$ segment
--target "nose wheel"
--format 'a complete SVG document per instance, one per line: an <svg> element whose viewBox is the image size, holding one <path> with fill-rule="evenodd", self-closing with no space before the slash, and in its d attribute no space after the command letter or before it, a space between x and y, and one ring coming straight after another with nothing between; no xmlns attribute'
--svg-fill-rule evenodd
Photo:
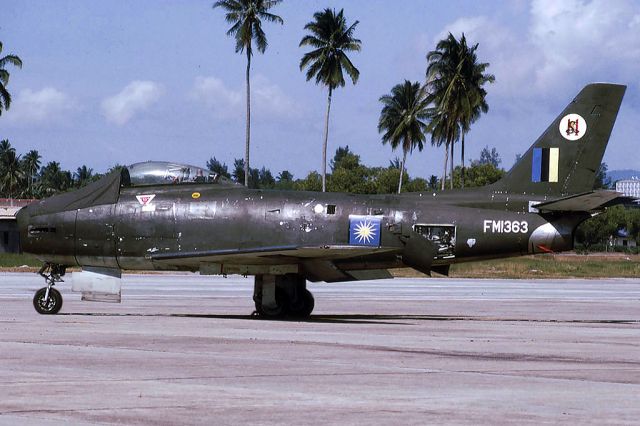
<svg viewBox="0 0 640 426"><path fill-rule="evenodd" d="M42 267L38 274L45 278L47 286L40 289L35 293L33 300L33 304L36 311L41 314L57 314L60 310L62 306L63 300L60 292L53 287L56 282L63 282L62 277L65 273L65 266L46 263Z"/></svg>
<svg viewBox="0 0 640 426"><path fill-rule="evenodd" d="M33 304L36 311L41 314L57 314L61 309L63 301L62 297L59 291L54 288L45 287L38 290L35 294L33 300Z"/></svg>

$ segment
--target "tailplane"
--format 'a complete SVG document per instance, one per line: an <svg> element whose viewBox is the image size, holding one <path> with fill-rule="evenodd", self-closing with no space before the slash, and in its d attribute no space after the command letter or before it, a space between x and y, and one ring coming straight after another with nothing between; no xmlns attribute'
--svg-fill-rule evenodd
<svg viewBox="0 0 640 426"><path fill-rule="evenodd" d="M562 112L502 179L494 184L495 189L512 193L522 193L553 196L564 196L592 191L597 171L601 163L626 88L623 84L593 83L584 87L576 97Z"/></svg>

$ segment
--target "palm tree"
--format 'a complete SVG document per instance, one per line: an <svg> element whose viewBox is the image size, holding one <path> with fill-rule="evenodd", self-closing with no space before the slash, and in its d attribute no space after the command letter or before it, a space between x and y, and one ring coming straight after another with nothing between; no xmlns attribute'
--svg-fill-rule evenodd
<svg viewBox="0 0 640 426"><path fill-rule="evenodd" d="M39 169L41 164L40 162L41 156L37 150L32 150L23 156L22 161L23 172L27 177L27 197L33 197L33 185L34 177Z"/></svg>
<svg viewBox="0 0 640 426"><path fill-rule="evenodd" d="M329 117L333 89L345 86L344 71L348 74L353 84L357 83L359 72L347 56L346 52L361 51L361 41L353 36L355 29L359 22L355 21L352 25L348 27L342 9L337 13L333 9L328 8L321 12L316 12L313 16L314 20L303 27L311 33L302 38L299 46L310 46L315 50L305 53L300 62L300 71L308 67L306 74L307 81L314 77L317 84L322 84L328 88L328 97L324 131L323 154L322 190L326 192L326 157L328 138Z"/></svg>
<svg viewBox="0 0 640 426"><path fill-rule="evenodd" d="M7 151L12 150L16 151L15 150L11 145L8 139L4 139L0 141L0 157L2 157Z"/></svg>
<svg viewBox="0 0 640 426"><path fill-rule="evenodd" d="M450 32L448 37L438 42L435 50L428 53L427 58L429 64L427 68L427 85L431 93L430 99L434 104L438 120L447 120L448 122L439 124L442 134L434 139L446 142L445 167L445 176L443 176L442 189L446 178L446 166L448 159L448 152L451 151L451 177L453 173L454 163L453 158L455 142L470 129L470 124L476 121L482 112L488 111L488 106L485 101L486 93L482 86L486 83L495 81L495 76L483 73L490 64L477 62L476 52L478 44L470 48L463 33L459 41ZM462 160L464 170L464 143L463 141ZM453 188L453 179L450 186Z"/></svg>
<svg viewBox="0 0 640 426"><path fill-rule="evenodd" d="M0 187L5 195L9 198L13 198L24 176L20 166L20 156L16 154L16 150L12 148L5 151L0 159Z"/></svg>
<svg viewBox="0 0 640 426"><path fill-rule="evenodd" d="M440 110L436 107L429 110L430 122L427 127L427 132L431 134L431 141L433 145L439 146L445 145L445 155L444 168L441 183L441 190L445 189L446 178L449 153L449 148L452 143L459 138L460 132L460 127L456 121L452 120L448 117L447 113Z"/></svg>
<svg viewBox="0 0 640 426"><path fill-rule="evenodd" d="M75 182L75 186L79 188L83 186L91 180L93 176L93 169L89 168L85 165L77 168L76 172L74 173L73 178Z"/></svg>
<svg viewBox="0 0 640 426"><path fill-rule="evenodd" d="M486 99L487 91L482 87L487 83L492 83L496 80L494 75L484 73L489 66L489 63L478 63L476 52L478 45L477 43L470 48L466 45L466 40L463 33L460 44L462 52L461 59L463 62L461 69L462 80L465 88L465 93L468 100L469 108L463 118L461 124L462 132L461 137L462 187L464 187L465 169L465 135L470 129L470 125L476 121L482 113L487 113L489 109Z"/></svg>
<svg viewBox="0 0 640 426"><path fill-rule="evenodd" d="M428 98L426 90L417 82L413 83L405 79L405 83L398 84L392 88L391 93L381 97L380 101L384 105L381 112L378 125L378 132L383 133L382 140L383 144L390 143L393 150L401 145L403 156L400 165L400 176L397 193L401 193L403 177L407 153L412 151L416 146L422 152L426 138L427 125L424 121L429 118Z"/></svg>
<svg viewBox="0 0 640 426"><path fill-rule="evenodd" d="M6 64L10 64L21 69L22 65L22 61L18 56L14 55L7 55L0 58L0 116L2 113L3 109L7 110L10 108L11 100L11 96L6 87L9 81L10 74L5 68ZM0 41L0 55L2 52L3 45Z"/></svg>
<svg viewBox="0 0 640 426"><path fill-rule="evenodd" d="M42 168L40 182L39 180L40 193L44 196L48 196L68 189L71 182L71 176L70 172L62 170L58 162L53 161L48 163Z"/></svg>
<svg viewBox="0 0 640 426"><path fill-rule="evenodd" d="M257 49L260 53L264 53L268 45L265 33L262 29L262 20L284 24L282 18L267 11L283 0L221 0L214 3L213 8L220 7L226 11L225 18L228 23L233 24L227 32L227 36L234 36L236 43L236 53L246 53L247 58L246 75L246 130L244 172L244 183L248 188L249 170L250 124L250 70L253 51L253 41L255 40Z"/></svg>

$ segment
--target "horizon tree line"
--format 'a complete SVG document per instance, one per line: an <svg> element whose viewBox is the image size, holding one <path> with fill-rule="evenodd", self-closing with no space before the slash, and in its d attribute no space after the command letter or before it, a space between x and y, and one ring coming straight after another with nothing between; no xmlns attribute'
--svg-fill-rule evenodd
<svg viewBox="0 0 640 426"><path fill-rule="evenodd" d="M391 145L393 151L400 146L403 152L398 183L398 194L402 189L402 182L407 156L415 148L422 151L427 134L431 134L431 144L445 147L444 171L441 180L441 190L444 190L449 152L451 153L450 172L450 188L453 188L454 144L462 138L462 172L464 176L464 136L482 113L488 111L484 84L496 81L493 75L484 73L490 64L478 63L476 52L478 44L468 47L464 33L458 41L450 32L447 38L437 43L436 49L427 54L426 84L422 85L407 80L393 87L390 94L379 98L383 105L378 124L378 130L382 135L382 143ZM326 169L330 111L333 91L345 85L345 72L356 85L360 73L348 57L347 52L360 52L363 43L353 36L359 21L349 25L342 9L337 13L335 9L327 8L313 14L313 20L303 27L308 33L300 40L299 47L309 46L313 49L303 55L299 65L301 71L306 70L306 78L326 87L328 91L322 150L322 192L326 191ZM244 173L244 185L248 187L251 173L250 160L250 72L254 41L258 52L264 53L269 43L262 28L262 21L284 24L283 18L268 11L283 0L218 0L212 6L225 10L225 20L232 25L226 35L236 38L235 52L246 54L246 115ZM8 64L21 68L23 63L18 56L11 54L0 58L0 112L10 108L11 97L6 88L10 75L6 68ZM20 174L27 176L30 189L33 185L33 168L26 174L17 166L19 159L11 159L11 149L5 155L7 163L4 168L13 171L6 178L8 187L16 186ZM0 41L0 54L3 47Z"/></svg>

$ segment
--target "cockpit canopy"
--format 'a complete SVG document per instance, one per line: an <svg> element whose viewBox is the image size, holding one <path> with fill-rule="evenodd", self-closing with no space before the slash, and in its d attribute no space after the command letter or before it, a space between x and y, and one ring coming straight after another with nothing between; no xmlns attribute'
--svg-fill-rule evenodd
<svg viewBox="0 0 640 426"><path fill-rule="evenodd" d="M28 206L30 216L81 209L97 205L113 204L117 202L121 188L150 185L195 184L199 183L220 185L241 188L241 186L220 175L198 167L167 162L145 162L136 164L113 171L100 179L74 191L59 194Z"/></svg>
<svg viewBox="0 0 640 426"><path fill-rule="evenodd" d="M225 177L199 167L168 162L152 161L132 164L126 168L129 175L129 185L134 186L183 184L194 183L205 183L229 185L237 185Z"/></svg>

